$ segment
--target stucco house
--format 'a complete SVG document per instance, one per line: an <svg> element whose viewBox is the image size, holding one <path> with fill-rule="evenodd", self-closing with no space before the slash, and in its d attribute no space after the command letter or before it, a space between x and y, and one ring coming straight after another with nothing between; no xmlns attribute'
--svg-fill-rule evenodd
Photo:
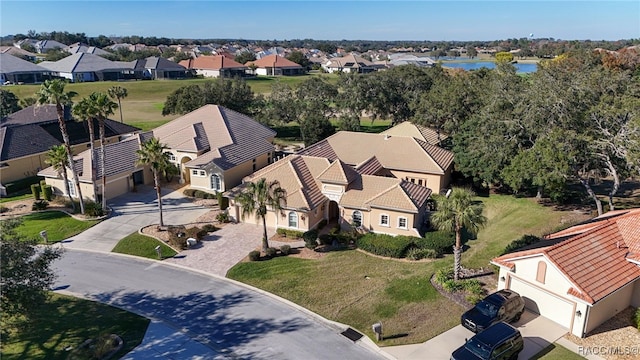
<svg viewBox="0 0 640 360"><path fill-rule="evenodd" d="M500 267L498 288L512 289L524 297L528 309L559 324L577 337L584 337L601 324L629 306L640 307L640 209L629 209L609 212L586 222L546 236L539 242L515 252L493 259L492 263Z"/></svg>
<svg viewBox="0 0 640 360"><path fill-rule="evenodd" d="M209 56L200 56L194 59L193 58L180 61L179 64L187 69L194 71L197 75L201 75L205 77L215 77L230 78L238 76L241 77L246 75L246 71L248 67L222 55L211 55Z"/></svg>
<svg viewBox="0 0 640 360"><path fill-rule="evenodd" d="M273 76L277 76L281 75L284 76L301 75L305 74L305 69L300 65L283 57L276 54L272 54L244 64L250 68L255 67L254 73L257 75Z"/></svg>
<svg viewBox="0 0 640 360"><path fill-rule="evenodd" d="M67 79L71 82L113 81L117 80L133 78L133 68L128 62L122 62L112 61L97 55L79 52L57 61L45 61L39 64L50 71L54 75Z"/></svg>
<svg viewBox="0 0 640 360"><path fill-rule="evenodd" d="M148 132L140 134L131 135L119 142L112 143L105 146L105 169L104 173L101 164L101 154L99 146L94 149L94 157L96 174L95 182L91 180L92 166L91 150L83 151L74 157L74 165L78 174L83 198L99 202L102 192L102 175L107 174L105 196L107 200L131 191L138 185L153 183L153 174L148 166L142 166L137 164L138 157L136 152L140 147L141 143L151 138L152 134ZM55 195L67 196L63 178L51 166L37 173L44 177L47 184L52 186ZM71 172L67 168L67 174L71 196L77 198L77 193L72 181ZM99 199L93 198L94 188Z"/></svg>
<svg viewBox="0 0 640 360"><path fill-rule="evenodd" d="M180 178L182 182L190 183L190 187L213 193L223 192L241 183L242 178L264 167L272 162L275 150L272 140L277 133L247 116L218 105L206 105L153 130L153 135L169 148L169 155L172 162L180 168Z"/></svg>
<svg viewBox="0 0 640 360"><path fill-rule="evenodd" d="M130 66L134 69L137 78L148 79L184 79L190 76L189 71L183 66L179 64L161 57L148 57L148 58L137 60L130 62Z"/></svg>
<svg viewBox="0 0 640 360"><path fill-rule="evenodd" d="M230 200L230 216L237 221L253 223L257 220L253 217L241 218L241 206L234 200L247 184L264 178L268 181L278 180L287 193L286 208L279 212L269 211L266 220L269 227L286 228L304 231L315 228L323 221L335 221L344 229L354 226L365 231L395 235L406 235L419 236L428 215L428 200L433 190L439 192L448 185L453 164L453 153L413 137L341 131L295 154L284 158L245 178L243 184L226 193Z"/></svg>
<svg viewBox="0 0 640 360"><path fill-rule="evenodd" d="M50 78L48 69L7 53L0 53L0 86L6 83L19 84L31 84L40 83L49 78Z"/></svg>
<svg viewBox="0 0 640 360"><path fill-rule="evenodd" d="M45 105L41 106L30 106L11 114L0 120L0 183L5 184L34 175L46 167L47 152L52 146L64 144L59 127L57 113L55 105ZM64 111L65 120L73 152L78 153L86 150L89 145L89 133L86 122L80 122L73 120L69 106ZM107 143L118 142L123 136L137 132L140 129L107 118L105 122L105 133ZM98 125L94 122L96 140L98 138Z"/></svg>
<svg viewBox="0 0 640 360"><path fill-rule="evenodd" d="M351 54L341 57L331 58L321 66L328 72L331 73L337 72L352 73L367 73L375 71L380 67L370 61L355 55Z"/></svg>

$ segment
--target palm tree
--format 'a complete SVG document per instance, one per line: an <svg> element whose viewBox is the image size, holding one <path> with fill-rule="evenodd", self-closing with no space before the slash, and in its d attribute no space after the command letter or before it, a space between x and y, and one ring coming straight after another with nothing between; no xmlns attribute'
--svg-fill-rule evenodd
<svg viewBox="0 0 640 360"><path fill-rule="evenodd" d="M137 150L138 158L137 163L143 165L150 165L154 178L154 183L157 195L160 219L159 226L164 226L162 208L161 190L160 175L163 169L165 169L171 165L168 155L165 151L168 149L166 145L160 143L160 141L156 138L152 138L142 144L141 149Z"/></svg>
<svg viewBox="0 0 640 360"><path fill-rule="evenodd" d="M91 105L97 117L99 126L100 145L102 177L102 206L103 210L106 210L106 172L105 174L106 164L105 139L105 121L109 115L113 114L115 109L118 105L114 102L104 93L94 92L89 97Z"/></svg>
<svg viewBox="0 0 640 360"><path fill-rule="evenodd" d="M68 196L72 206L72 207L75 212L75 205L72 198L69 186L68 175L67 177L68 158L65 146L63 145L54 145L48 150L47 155L47 159L45 159L45 162L53 167L57 172L59 176L62 176L64 182L65 188L65 192Z"/></svg>
<svg viewBox="0 0 640 360"><path fill-rule="evenodd" d="M282 209L286 204L286 191L280 187L280 183L276 180L267 183L266 178L262 178L254 183L248 183L245 189L238 197L238 203L242 206L242 211L241 215L243 220L247 216L254 213L257 220L262 220L263 226L262 251L265 253L269 246L267 237L266 216L269 207L275 212Z"/></svg>
<svg viewBox="0 0 640 360"><path fill-rule="evenodd" d="M57 79L52 80L46 80L41 87L36 93L38 105L51 104L55 104L58 118L58 121L67 155L68 159L68 164L72 174L74 184L79 201L81 214L85 214L84 201L80 186L79 178L74 166L72 151L64 117L64 106L72 104L72 98L78 94L74 92L65 92L64 89L66 84L63 80Z"/></svg>
<svg viewBox="0 0 640 360"><path fill-rule="evenodd" d="M82 100L73 106L73 115L80 120L87 122L88 126L90 142L91 170L91 179L93 191L93 197L94 201L97 201L97 195L95 183L96 175L95 144L94 123L93 121L96 115L93 107L89 98L83 98Z"/></svg>
<svg viewBox="0 0 640 360"><path fill-rule="evenodd" d="M114 86L110 88L109 87L108 92L109 96L118 100L118 106L120 110L120 112L121 124L123 121L123 117L122 113L121 100L122 98L126 98L128 95L127 89L119 86Z"/></svg>
<svg viewBox="0 0 640 360"><path fill-rule="evenodd" d="M475 193L469 189L463 188L454 188L448 196L437 195L434 197L437 211L431 215L431 220L435 227L444 231L451 231L455 232L454 261L454 279L458 281L461 270L461 255L462 247L461 234L463 228L472 234L477 234L480 228L485 225L487 218L482 214L483 210L483 204L473 200Z"/></svg>

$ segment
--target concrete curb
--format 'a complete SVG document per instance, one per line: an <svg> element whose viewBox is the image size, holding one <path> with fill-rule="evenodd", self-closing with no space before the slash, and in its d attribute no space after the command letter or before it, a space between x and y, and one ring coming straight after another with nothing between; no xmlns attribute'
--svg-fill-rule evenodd
<svg viewBox="0 0 640 360"><path fill-rule="evenodd" d="M251 291L264 295L285 304L294 309L312 317L324 323L337 331L341 332L350 327L348 325L330 320L295 303L279 296L255 287L238 281L200 270L181 265L161 261L127 254L109 252L108 255L126 257L134 259L141 260L173 267L192 272L205 276L213 277L239 286ZM360 341L362 345L388 359L396 359L384 351L367 336L363 334L363 336ZM73 251L81 251L105 254L105 252L85 249L73 249Z"/></svg>

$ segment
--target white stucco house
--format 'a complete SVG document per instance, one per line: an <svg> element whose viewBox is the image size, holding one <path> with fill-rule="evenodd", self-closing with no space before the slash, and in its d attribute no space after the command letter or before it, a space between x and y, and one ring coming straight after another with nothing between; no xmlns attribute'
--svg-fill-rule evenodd
<svg viewBox="0 0 640 360"><path fill-rule="evenodd" d="M512 289L524 297L528 309L557 323L576 336L585 337L598 326L629 306L640 307L640 209L629 209L609 212L586 222L546 236L539 242L515 252L493 259L492 263L500 267L498 289Z"/></svg>

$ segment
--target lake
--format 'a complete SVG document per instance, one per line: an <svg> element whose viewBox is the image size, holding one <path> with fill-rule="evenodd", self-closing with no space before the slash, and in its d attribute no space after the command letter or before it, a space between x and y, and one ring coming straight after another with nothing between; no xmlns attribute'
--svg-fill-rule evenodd
<svg viewBox="0 0 640 360"><path fill-rule="evenodd" d="M495 62L444 62L441 64L443 67L456 68L460 68L466 70L476 70L485 67L489 69L495 69ZM518 73L531 73L537 71L537 64L527 63L517 63L513 65L516 67Z"/></svg>

